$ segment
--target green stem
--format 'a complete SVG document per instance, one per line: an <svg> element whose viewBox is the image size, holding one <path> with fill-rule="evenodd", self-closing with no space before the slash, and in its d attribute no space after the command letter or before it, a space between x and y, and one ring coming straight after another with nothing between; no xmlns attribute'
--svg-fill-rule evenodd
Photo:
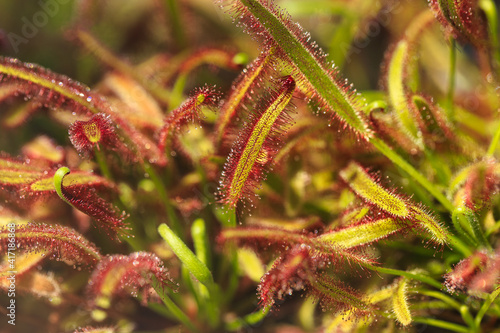
<svg viewBox="0 0 500 333"><path fill-rule="evenodd" d="M494 154L497 148L499 140L500 140L500 122L497 126L497 128L493 138L487 151L487 155L488 157L492 157Z"/></svg>
<svg viewBox="0 0 500 333"><path fill-rule="evenodd" d="M165 4L167 9L168 9L171 26L174 38L177 45L180 49L186 48L187 42L186 36L184 32L185 30L184 26L181 24L179 7L178 0L165 0Z"/></svg>
<svg viewBox="0 0 500 333"><path fill-rule="evenodd" d="M271 308L272 307L267 307L263 309L249 314L241 318L234 319L234 320L226 324L226 331L240 331L247 327L256 325L262 321L268 314Z"/></svg>
<svg viewBox="0 0 500 333"><path fill-rule="evenodd" d="M154 288L162 300L166 307L174 317L192 332L200 332L192 323L191 319L174 303L159 285L157 280L154 277Z"/></svg>
<svg viewBox="0 0 500 333"><path fill-rule="evenodd" d="M428 276L419 273L415 273L394 269L387 268L373 265L366 263L360 264L367 268L377 272L392 275L401 276L426 283L440 290L443 286L440 282Z"/></svg>
<svg viewBox="0 0 500 333"><path fill-rule="evenodd" d="M459 311L464 321L472 330L476 330L476 325L472 316L467 306L458 302L454 299L440 292L436 291L430 291L424 290L419 292L419 294L426 296L435 298L440 300Z"/></svg>
<svg viewBox="0 0 500 333"><path fill-rule="evenodd" d="M187 246L166 224L162 224L158 227L158 231L161 237L165 240L176 255L196 279L208 288L209 292L213 292L217 289L210 271L207 267Z"/></svg>
<svg viewBox="0 0 500 333"><path fill-rule="evenodd" d="M470 332L469 328L456 324L441 320L432 318L420 317L414 317L412 322L424 324L436 327L441 328L455 332L464 333L470 333Z"/></svg>
<svg viewBox="0 0 500 333"><path fill-rule="evenodd" d="M102 149L101 151L100 147L96 146L94 150L94 154L96 161L103 176L109 180L112 180L112 176L104 155Z"/></svg>
<svg viewBox="0 0 500 333"><path fill-rule="evenodd" d="M411 165L398 154L394 151L384 142L380 139L376 137L372 137L368 140L383 154L399 167L406 172L419 183L439 201L448 211L452 212L454 208L453 204L449 200L424 176L420 173Z"/></svg>
<svg viewBox="0 0 500 333"><path fill-rule="evenodd" d="M196 255L200 260L202 262L208 267L210 267L210 249L205 221L201 218L197 218L193 223L191 229L191 234L196 254Z"/></svg>
<svg viewBox="0 0 500 333"><path fill-rule="evenodd" d="M154 185L163 204L167 214L168 220L172 227L178 235L183 235L181 224L177 218L174 209L171 204L167 190L165 186L153 167L146 161L145 161L143 165L144 170L149 176Z"/></svg>
<svg viewBox="0 0 500 333"><path fill-rule="evenodd" d="M475 321L476 327L480 327L481 322L484 316L492 304L499 295L500 293L500 287L497 287L492 293L488 295L487 299L485 301L482 305L476 316Z"/></svg>

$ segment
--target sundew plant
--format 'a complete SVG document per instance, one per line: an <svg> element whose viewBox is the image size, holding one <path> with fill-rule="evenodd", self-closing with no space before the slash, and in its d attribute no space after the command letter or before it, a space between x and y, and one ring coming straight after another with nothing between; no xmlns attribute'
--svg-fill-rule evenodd
<svg viewBox="0 0 500 333"><path fill-rule="evenodd" d="M307 0L134 0L82 1L42 0L28 5L22 1L0 2L0 253L0 331L5 332L413 332L500 332L500 161L500 61L498 11L492 0Z"/></svg>

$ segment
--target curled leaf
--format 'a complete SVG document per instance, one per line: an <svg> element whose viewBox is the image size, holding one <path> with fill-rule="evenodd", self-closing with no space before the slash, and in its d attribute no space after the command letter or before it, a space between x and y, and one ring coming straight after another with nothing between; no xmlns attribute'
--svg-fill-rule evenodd
<svg viewBox="0 0 500 333"><path fill-rule="evenodd" d="M110 118L111 117L101 113L93 115L88 121L77 121L70 126L69 130L69 134L71 142L78 152L86 154L91 154L94 148L99 149L102 147L107 147L111 148L116 147L118 140L115 130Z"/></svg>
<svg viewBox="0 0 500 333"><path fill-rule="evenodd" d="M352 288L337 280L318 270L324 263L322 258L315 255L304 246L296 246L287 252L274 263L272 268L262 277L261 282L258 287L259 297L261 301L261 306L266 307L272 306L276 301L283 300L286 295L291 295L294 290L304 290L320 300L323 308L338 311L352 310L356 312L366 312L370 310L370 306L364 301L361 295Z"/></svg>
<svg viewBox="0 0 500 333"><path fill-rule="evenodd" d="M99 222L102 222L99 224L108 230L115 232L125 227L123 220L128 216L125 212L120 213L117 208L96 194L95 189L82 186L70 186L66 187L64 184L64 180L71 171L66 167L61 167L54 175L54 186L56 191L60 198L75 208L87 214Z"/></svg>

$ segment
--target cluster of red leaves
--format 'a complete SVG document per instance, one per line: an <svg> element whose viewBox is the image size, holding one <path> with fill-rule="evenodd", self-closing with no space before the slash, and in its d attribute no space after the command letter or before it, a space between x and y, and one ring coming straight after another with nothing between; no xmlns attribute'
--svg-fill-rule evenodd
<svg viewBox="0 0 500 333"><path fill-rule="evenodd" d="M467 258L459 262L453 269L453 270L445 275L445 284L450 292L465 291L473 295L490 292L494 289L498 287L500 280L500 247L494 252L484 250L475 252Z"/></svg>
<svg viewBox="0 0 500 333"><path fill-rule="evenodd" d="M370 308L359 293L341 281L334 280L326 270L347 265L359 268L366 264L376 263L359 250L341 247L322 241L318 233L290 230L273 227L259 227L255 226L223 230L218 239L220 243L230 242L253 249L260 253L269 250L280 255L271 268L262 278L258 288L262 307L271 306L286 296L291 294L293 290L303 290L319 299L324 308L340 311L345 310L351 310L355 312L365 312Z"/></svg>
<svg viewBox="0 0 500 333"><path fill-rule="evenodd" d="M161 260L155 254L144 252L136 252L129 255L113 255L103 258L93 272L88 284L87 293L95 298L100 296L109 297L114 297L135 294L140 290L144 292L143 301L147 301L150 287L168 288L176 288L176 284L171 279Z"/></svg>

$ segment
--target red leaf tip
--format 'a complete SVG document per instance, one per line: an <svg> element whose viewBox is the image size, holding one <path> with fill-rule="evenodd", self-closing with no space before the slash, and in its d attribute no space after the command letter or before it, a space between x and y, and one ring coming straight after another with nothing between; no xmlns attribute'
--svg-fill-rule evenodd
<svg viewBox="0 0 500 333"><path fill-rule="evenodd" d="M95 146L99 149L100 146L113 147L117 141L117 137L110 116L100 113L93 115L88 121L77 121L72 124L69 129L69 134L71 142L80 153L90 154Z"/></svg>

